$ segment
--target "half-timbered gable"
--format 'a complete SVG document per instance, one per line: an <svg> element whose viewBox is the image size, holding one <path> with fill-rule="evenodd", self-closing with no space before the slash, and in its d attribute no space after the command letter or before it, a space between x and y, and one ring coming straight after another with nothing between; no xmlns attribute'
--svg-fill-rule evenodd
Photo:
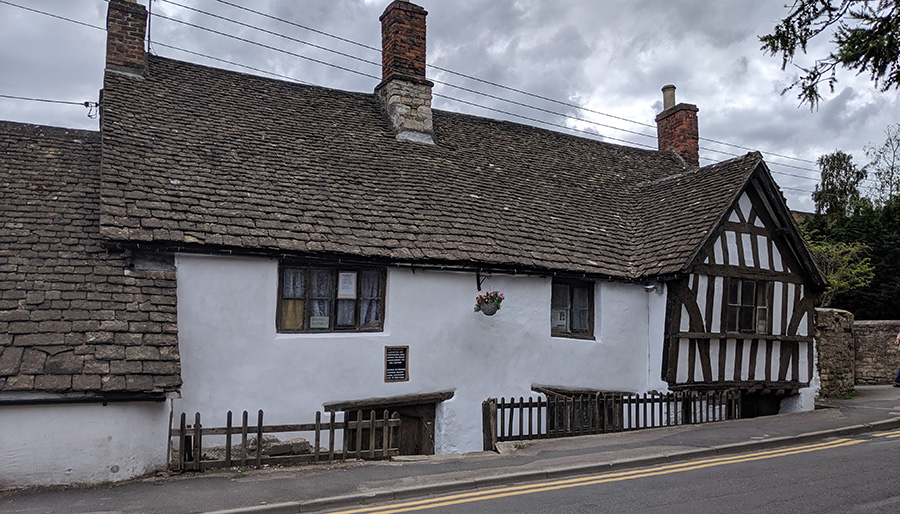
<svg viewBox="0 0 900 514"><path fill-rule="evenodd" d="M686 274L671 284L667 333L667 362L665 379L673 386L736 387L747 390L769 389L790 392L808 385L814 373L814 298L822 282L821 275L811 262L780 197L776 196L768 171L761 163L711 233Z"/></svg>

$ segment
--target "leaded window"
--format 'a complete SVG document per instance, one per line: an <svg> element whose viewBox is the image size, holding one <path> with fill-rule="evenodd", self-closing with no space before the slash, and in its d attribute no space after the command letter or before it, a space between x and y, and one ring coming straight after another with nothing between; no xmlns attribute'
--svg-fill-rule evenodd
<svg viewBox="0 0 900 514"><path fill-rule="evenodd" d="M753 333L763 334L768 332L768 323L770 310L769 305L769 291L772 283L765 281L731 278L729 282L726 316L726 330L730 332Z"/></svg>
<svg viewBox="0 0 900 514"><path fill-rule="evenodd" d="M555 279L552 284L551 309L551 335L562 337L593 338L593 298L594 286L593 282Z"/></svg>
<svg viewBox="0 0 900 514"><path fill-rule="evenodd" d="M327 332L350 331L379 331L383 329L385 274L384 269L344 268L327 268L283 266L280 272L280 287L277 322L279 332Z"/></svg>

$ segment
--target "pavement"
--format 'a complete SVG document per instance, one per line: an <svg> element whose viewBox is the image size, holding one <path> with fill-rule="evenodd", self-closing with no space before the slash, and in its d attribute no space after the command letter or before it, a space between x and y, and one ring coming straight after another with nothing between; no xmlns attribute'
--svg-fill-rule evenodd
<svg viewBox="0 0 900 514"><path fill-rule="evenodd" d="M303 513L490 487L612 471L804 443L870 432L900 428L900 389L884 386L857 386L858 395L851 399L821 401L814 411L713 423L519 443L501 443L500 453L489 452L421 457L400 457L386 462L349 462L295 467L206 472L201 474L161 474L121 483L88 487L45 488L0 492L0 512L9 513L204 513Z"/></svg>

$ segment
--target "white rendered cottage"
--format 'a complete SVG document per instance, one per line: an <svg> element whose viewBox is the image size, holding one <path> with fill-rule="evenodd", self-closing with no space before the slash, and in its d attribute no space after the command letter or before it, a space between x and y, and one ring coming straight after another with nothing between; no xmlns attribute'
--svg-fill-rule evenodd
<svg viewBox="0 0 900 514"><path fill-rule="evenodd" d="M390 408L414 428L404 434L404 453L464 452L482 449L482 401L493 396L527 396L535 390L636 392L736 388L745 392L758 412L811 408L815 386L812 299L824 284L759 153L698 168L696 106L675 103L673 87L664 88L664 111L658 116L659 152L630 148L503 121L430 109L431 85L425 74L425 10L406 1L392 1L382 17L384 78L373 94L331 90L257 77L145 54L146 9L132 1L112 0L99 143L83 147L85 174L98 185L77 201L92 223L78 225L116 261L93 272L115 275L123 287L146 275L163 281L142 302L120 295L121 306L84 305L87 319L112 318L89 325L59 325L61 340L36 338L43 298L16 293L4 308L35 325L16 325L17 333L0 341L0 431L10 411L31 428L16 449L50 461L37 442L52 435L42 422L63 409L96 409L120 421L122 433L139 426L151 435L130 443L143 457L127 457L76 417L68 445L98 443L110 455L65 474L57 470L21 478L22 468L0 466L11 484L125 479L164 463L169 418L201 411L206 419L224 419L225 412L264 409L267 423L293 423L323 409ZM61 367L46 367L67 338L80 341L80 359L67 359L67 379L47 380ZM489 290L503 291L505 299L494 317L472 312L475 296ZM127 473L109 471L111 464L131 458ZM2 164L0 172L15 176L26 165ZM26 351L45 355L41 363L23 361ZM0 252L0 267L21 260ZM24 235L0 231L0 237L19 242ZM15 288L32 288L26 276Z"/></svg>

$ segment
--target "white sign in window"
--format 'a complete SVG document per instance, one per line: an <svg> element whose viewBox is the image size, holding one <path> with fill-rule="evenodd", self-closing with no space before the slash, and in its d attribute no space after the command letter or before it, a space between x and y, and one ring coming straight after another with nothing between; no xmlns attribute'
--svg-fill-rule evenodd
<svg viewBox="0 0 900 514"><path fill-rule="evenodd" d="M567 310L561 309L553 309L551 312L551 329L554 330L564 331L568 330L568 314Z"/></svg>
<svg viewBox="0 0 900 514"><path fill-rule="evenodd" d="M342 299L354 299L358 296L356 294L357 272L340 272L338 280L338 289L337 298Z"/></svg>
<svg viewBox="0 0 900 514"><path fill-rule="evenodd" d="M330 322L330 318L327 316L310 316L309 329L328 329Z"/></svg>

